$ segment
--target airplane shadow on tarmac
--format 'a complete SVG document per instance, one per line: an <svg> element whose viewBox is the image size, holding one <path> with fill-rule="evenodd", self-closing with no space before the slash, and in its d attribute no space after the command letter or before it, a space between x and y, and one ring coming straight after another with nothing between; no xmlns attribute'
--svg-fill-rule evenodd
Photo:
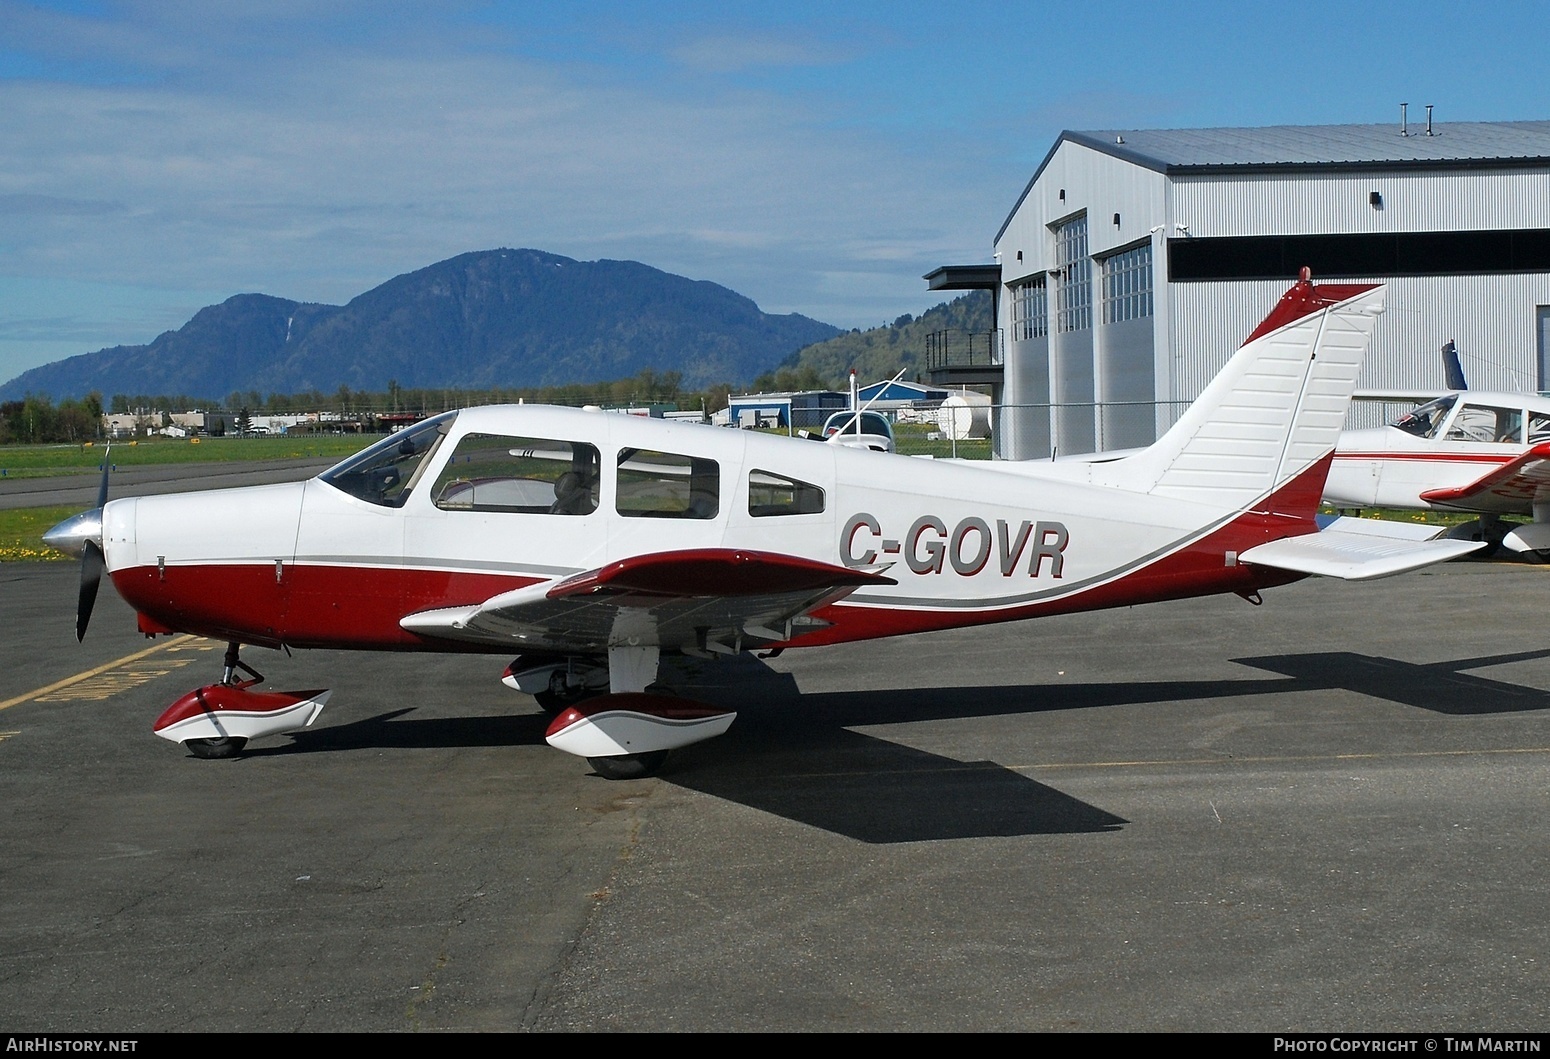
<svg viewBox="0 0 1550 1059"><path fill-rule="evenodd" d="M724 738L677 752L662 775L665 780L866 842L889 843L975 837L1116 831L1128 821L993 762L960 762L848 729L853 727L1138 704L1343 689L1443 714L1476 715L1550 709L1550 692L1471 675L1464 670L1550 657L1550 649L1427 664L1415 664L1346 652L1268 656L1234 661L1282 675L1276 679L1139 682L1071 685L903 689L800 695L791 676L776 674L759 663L739 665L736 679L685 691L740 709L740 720Z"/></svg>
<svg viewBox="0 0 1550 1059"><path fill-rule="evenodd" d="M1236 662L1294 678L1300 690L1321 689L1343 689L1442 714L1460 716L1526 712L1550 708L1550 692L1473 675L1464 671L1550 657L1550 650L1538 650L1435 663L1417 664L1348 652L1239 658Z"/></svg>
<svg viewBox="0 0 1550 1059"><path fill-rule="evenodd" d="M867 726L1246 696L1346 690L1446 715L1484 715L1550 709L1550 692L1469 674L1467 670L1550 657L1550 649L1423 664L1347 652L1273 655L1233 660L1279 676L1255 679L896 689L802 694L793 675L776 672L757 659L744 657L681 673L676 685L686 696L738 709L740 718L725 737L676 751L660 777L665 781L867 843L883 844L977 837L1110 832L1129 821L994 762L956 760L851 730ZM293 745L251 750L250 755L351 751L367 748L438 748L541 745L549 717L539 713L488 717L412 717L413 709L399 709L349 723L295 733Z"/></svg>

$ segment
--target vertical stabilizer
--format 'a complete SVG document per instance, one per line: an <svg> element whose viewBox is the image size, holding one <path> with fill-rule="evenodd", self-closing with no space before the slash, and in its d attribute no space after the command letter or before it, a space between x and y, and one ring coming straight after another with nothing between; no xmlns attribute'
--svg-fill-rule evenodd
<svg viewBox="0 0 1550 1059"><path fill-rule="evenodd" d="M1454 340L1450 339L1441 349L1445 375L1445 386L1448 390L1459 391L1467 390L1467 383Z"/></svg>
<svg viewBox="0 0 1550 1059"><path fill-rule="evenodd" d="M1306 271L1174 426L1150 448L1125 459L1093 465L1093 482L1228 508L1246 508L1322 461L1335 448L1377 315L1383 308L1383 287L1369 284L1313 285Z"/></svg>

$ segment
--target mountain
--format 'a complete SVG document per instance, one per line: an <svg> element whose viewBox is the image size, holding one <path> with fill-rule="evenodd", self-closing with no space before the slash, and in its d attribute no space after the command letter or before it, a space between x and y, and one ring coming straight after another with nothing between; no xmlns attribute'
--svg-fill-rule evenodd
<svg viewBox="0 0 1550 1059"><path fill-rule="evenodd" d="M905 378L913 381L924 372L926 335L945 330L987 332L993 328L990 293L975 291L938 305L916 318L906 314L889 324L863 331L854 330L806 347L784 360L778 371L760 379L777 390L813 385L845 389L850 369L855 368L862 385L888 379L907 368ZM781 375L793 385L776 381Z"/></svg>
<svg viewBox="0 0 1550 1059"><path fill-rule="evenodd" d="M686 387L749 380L801 348L839 333L839 328L799 315L764 314L752 300L714 283L687 279L632 261L583 262L531 249L501 249L464 254L388 281L341 306L302 303L260 294L242 294L201 310L182 328L164 333L147 345L113 347L35 368L0 386L0 400L14 400L31 393L62 400L90 393L173 394L220 398L236 390L281 393L339 389L382 391L392 379L405 388L513 388L608 380L633 376L645 369L681 372Z"/></svg>

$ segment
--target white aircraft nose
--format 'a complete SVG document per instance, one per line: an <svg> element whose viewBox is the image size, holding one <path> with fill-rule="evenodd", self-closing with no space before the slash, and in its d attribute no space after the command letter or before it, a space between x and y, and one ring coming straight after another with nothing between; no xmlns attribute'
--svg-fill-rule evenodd
<svg viewBox="0 0 1550 1059"><path fill-rule="evenodd" d="M86 542L91 541L101 549L103 541L103 509L99 507L70 517L48 530L42 537L44 543L72 557L80 558Z"/></svg>

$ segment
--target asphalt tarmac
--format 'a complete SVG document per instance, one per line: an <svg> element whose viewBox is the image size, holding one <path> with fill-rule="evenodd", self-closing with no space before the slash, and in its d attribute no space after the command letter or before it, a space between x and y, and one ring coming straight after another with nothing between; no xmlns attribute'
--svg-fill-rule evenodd
<svg viewBox="0 0 1550 1059"><path fill-rule="evenodd" d="M236 461L127 467L111 474L110 491L113 498L276 483L304 480L340 461L339 457L241 462ZM0 510L61 505L69 505L87 509L94 507L100 486L100 471L89 474L35 478L0 478Z"/></svg>
<svg viewBox="0 0 1550 1059"><path fill-rule="evenodd" d="M276 687L336 689L312 731L257 742L237 761L199 761L149 732L154 717L179 694L219 676L219 645L139 638L128 610L106 586L85 645L73 642L74 569L66 565L0 565L0 800L0 1028L11 1032L204 1030L949 1030L1544 1031L1550 1002L1550 652L1542 616L1550 568L1464 562L1362 586L1315 579L1267 592L1261 608L1229 596L713 664L685 678L690 694L740 707L728 736L676 752L659 778L611 783L541 742L545 720L531 700L498 684L505 657L244 652Z"/></svg>

